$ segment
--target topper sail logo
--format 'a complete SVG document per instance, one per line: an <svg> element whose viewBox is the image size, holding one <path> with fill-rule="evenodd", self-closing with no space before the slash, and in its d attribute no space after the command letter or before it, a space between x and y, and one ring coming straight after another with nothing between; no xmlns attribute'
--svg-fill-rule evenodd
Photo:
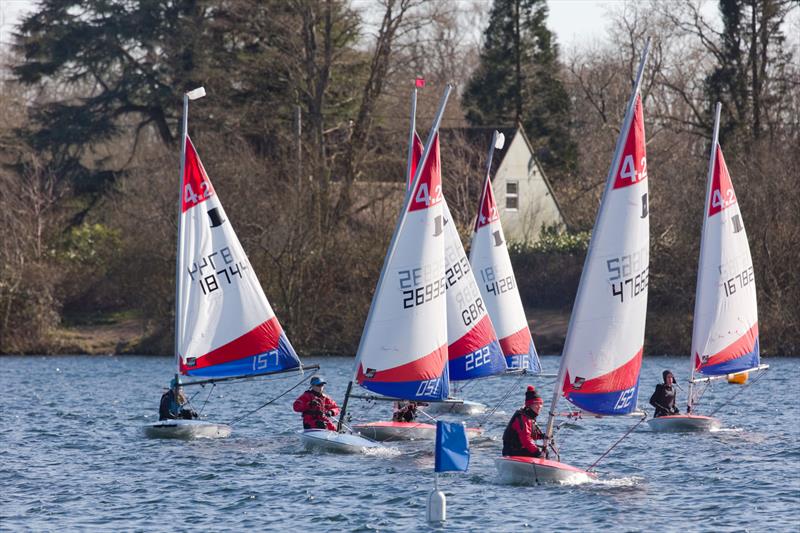
<svg viewBox="0 0 800 533"><path fill-rule="evenodd" d="M226 222L226 220L222 218L219 208L215 207L207 212L210 219L211 228L215 228L220 226Z"/></svg>
<svg viewBox="0 0 800 533"><path fill-rule="evenodd" d="M505 243L504 242L503 238L499 229L493 233L493 236L495 241L494 246L497 247L501 246Z"/></svg>

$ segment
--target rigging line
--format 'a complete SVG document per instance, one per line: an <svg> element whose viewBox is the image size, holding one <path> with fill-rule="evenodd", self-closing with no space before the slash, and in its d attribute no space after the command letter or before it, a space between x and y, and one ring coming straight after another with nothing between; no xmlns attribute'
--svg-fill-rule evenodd
<svg viewBox="0 0 800 533"><path fill-rule="evenodd" d="M757 382L760 378L767 374L763 371L758 375L749 383L741 387L741 389L733 395L711 412L709 416L713 416L715 414L723 407L730 403L734 399L740 395L745 389L751 386Z"/></svg>
<svg viewBox="0 0 800 533"><path fill-rule="evenodd" d="M435 422L438 422L438 419L435 417L429 414L422 409L418 409L418 412L429 418L431 420Z"/></svg>
<svg viewBox="0 0 800 533"><path fill-rule="evenodd" d="M266 402L260 406L253 410L243 415L232 420L228 425L232 426L240 421L246 417L254 413L276 401L298 387L306 381L310 379L315 375L312 373L308 376L304 376L302 380L289 389L282 393L278 396Z"/></svg>
<svg viewBox="0 0 800 533"><path fill-rule="evenodd" d="M209 400L215 386L215 384L212 384L212 386L198 414L198 416L201 415L208 401ZM198 393L200 392L199 390Z"/></svg>
<svg viewBox="0 0 800 533"><path fill-rule="evenodd" d="M641 419L632 427L617 441L605 452L590 466L587 468L587 472L593 470L596 465L606 456L620 443L643 422L647 419L647 415L645 412Z"/></svg>
<svg viewBox="0 0 800 533"><path fill-rule="evenodd" d="M508 391L498 404L487 413L484 416L482 420L478 423L478 428L482 428L483 426L488 420L497 410L519 386L519 383L522 377L527 375L525 373L521 373L517 379L517 383L513 387L509 387Z"/></svg>
<svg viewBox="0 0 800 533"><path fill-rule="evenodd" d="M704 385L703 389L696 394L696 399L692 401L691 405L693 410L695 406L699 405L701 400L703 396L711 385L712 381L708 381L704 383Z"/></svg>

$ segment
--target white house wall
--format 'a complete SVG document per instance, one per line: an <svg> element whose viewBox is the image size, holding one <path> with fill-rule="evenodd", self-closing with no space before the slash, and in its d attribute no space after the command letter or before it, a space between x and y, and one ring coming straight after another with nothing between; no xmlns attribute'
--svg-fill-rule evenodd
<svg viewBox="0 0 800 533"><path fill-rule="evenodd" d="M536 242L539 238L542 227L557 224L564 225L564 220L538 165L535 161L529 146L521 132L517 130L512 141L502 153L503 158L493 180L493 187L506 239L510 242ZM507 185L509 181L518 181L518 199L519 206L517 210L510 210L506 208Z"/></svg>

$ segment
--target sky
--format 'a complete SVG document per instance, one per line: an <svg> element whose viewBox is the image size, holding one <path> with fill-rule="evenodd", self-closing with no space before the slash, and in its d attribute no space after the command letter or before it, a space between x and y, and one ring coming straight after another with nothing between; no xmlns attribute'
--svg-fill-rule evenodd
<svg viewBox="0 0 800 533"><path fill-rule="evenodd" d="M566 49L599 39L604 35L607 24L607 10L621 4L624 0L549 0L550 15L548 22L550 29L556 33L558 42ZM19 21L20 17L33 8L35 2L31 0L0 0L0 45L5 46L10 42L13 25Z"/></svg>

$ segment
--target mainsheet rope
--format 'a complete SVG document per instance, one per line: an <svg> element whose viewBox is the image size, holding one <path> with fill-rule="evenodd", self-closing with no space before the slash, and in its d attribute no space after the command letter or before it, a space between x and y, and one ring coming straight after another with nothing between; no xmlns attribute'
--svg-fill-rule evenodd
<svg viewBox="0 0 800 533"><path fill-rule="evenodd" d="M295 385L278 396L271 399L255 409L254 409L243 415L232 420L228 425L232 426L245 418L250 415L251 415L276 401L301 385L306 381L312 378L316 373L315 371L308 376L305 376L302 380Z"/></svg>
<svg viewBox="0 0 800 533"><path fill-rule="evenodd" d="M510 386L507 392L499 402L488 412L484 416L482 420L478 423L478 428L482 428L483 426L488 420L497 410L510 396L514 392L518 389L522 378L523 377L528 375L524 372L518 376L517 381L511 388Z"/></svg>
<svg viewBox="0 0 800 533"><path fill-rule="evenodd" d="M205 407L208 402L213 391L216 385L215 383L212 383L212 386L198 414L198 416L202 413Z"/></svg>
<svg viewBox="0 0 800 533"><path fill-rule="evenodd" d="M605 457L620 443L632 432L643 422L647 419L647 413L644 413L641 419L632 427L617 441L596 460L592 465L587 468L587 471L590 471Z"/></svg>
<svg viewBox="0 0 800 533"><path fill-rule="evenodd" d="M715 414L723 407L727 405L737 397L747 388L751 386L757 382L761 378L767 374L764 370L760 373L748 383L742 386L741 389L721 404L715 409L711 412L709 416L713 416Z"/></svg>

